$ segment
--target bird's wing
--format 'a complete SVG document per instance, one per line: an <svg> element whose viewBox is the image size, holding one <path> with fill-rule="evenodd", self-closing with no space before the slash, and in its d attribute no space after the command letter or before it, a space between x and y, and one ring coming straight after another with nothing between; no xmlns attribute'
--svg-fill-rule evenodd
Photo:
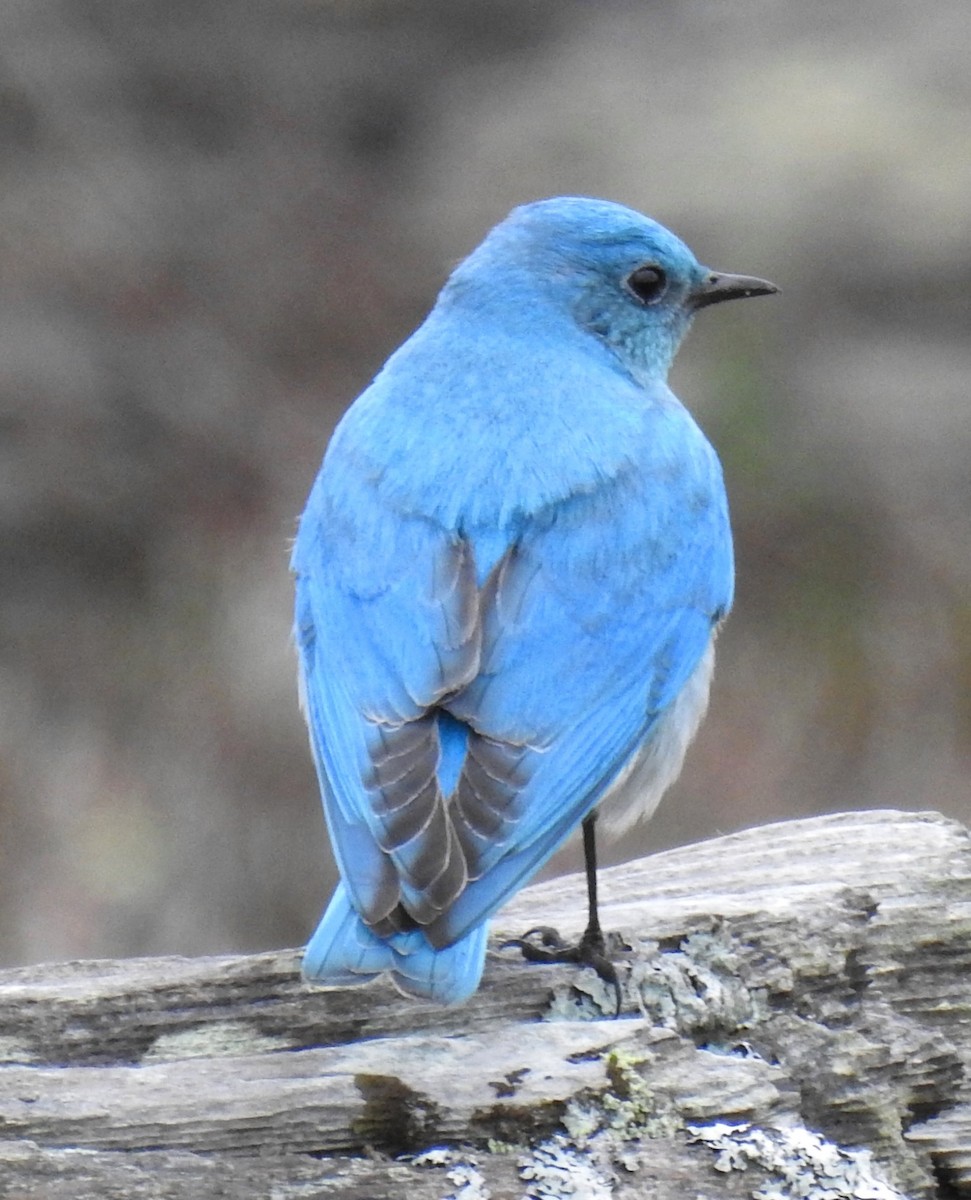
<svg viewBox="0 0 971 1200"><path fill-rule="evenodd" d="M643 453L628 469L596 490L575 496L532 523L498 566L483 614L481 661L475 677L448 707L482 736L470 738L466 767L457 789L454 818L468 861L469 884L428 933L444 943L460 936L501 905L555 850L562 840L592 808L690 678L732 600L733 564L727 508L718 460L685 413L660 413ZM514 756L521 783L516 791L490 778L490 763Z"/></svg>
<svg viewBox="0 0 971 1200"><path fill-rule="evenodd" d="M466 885L465 863L438 784L439 737L432 709L444 695L461 687L476 673L482 632L471 546L426 520L400 517L383 507L370 483L338 464L320 473L302 518L293 554L297 596L295 630L301 669L302 696L336 858L354 905L370 926L383 933L393 932L398 904L404 900L412 916L426 923L444 909Z"/></svg>
<svg viewBox="0 0 971 1200"><path fill-rule="evenodd" d="M308 719L337 857L355 907L377 931L393 931L400 901L436 945L451 944L495 910L549 855L594 804L689 678L731 598L731 547L720 472L713 454L683 411L659 414L650 437L623 469L597 487L568 496L522 523L481 589L476 587L474 533L466 540L423 518L390 512L367 481L325 470L307 505L294 553L298 601L297 630ZM471 729L454 799L447 807L438 781L440 708Z"/></svg>

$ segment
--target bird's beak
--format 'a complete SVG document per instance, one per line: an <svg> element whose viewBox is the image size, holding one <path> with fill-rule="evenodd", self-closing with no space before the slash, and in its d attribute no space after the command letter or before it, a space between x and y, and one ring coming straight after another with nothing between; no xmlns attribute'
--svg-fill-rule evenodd
<svg viewBox="0 0 971 1200"><path fill-rule="evenodd" d="M698 287L693 290L688 301L695 310L724 301L777 293L780 289L769 281L755 277L715 272L710 272Z"/></svg>

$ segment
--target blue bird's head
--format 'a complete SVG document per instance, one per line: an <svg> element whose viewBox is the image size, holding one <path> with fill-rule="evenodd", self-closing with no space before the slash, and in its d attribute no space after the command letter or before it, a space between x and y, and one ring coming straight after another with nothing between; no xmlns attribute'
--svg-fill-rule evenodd
<svg viewBox="0 0 971 1200"><path fill-rule="evenodd" d="M480 246L456 271L443 297L452 289L486 309L505 306L507 319L528 321L530 312L546 323L563 316L609 346L629 373L644 382L665 377L678 348L698 309L725 300L774 293L778 288L759 278L715 272L699 263L689 248L662 225L624 206L607 201L564 196L521 206L495 227Z"/></svg>

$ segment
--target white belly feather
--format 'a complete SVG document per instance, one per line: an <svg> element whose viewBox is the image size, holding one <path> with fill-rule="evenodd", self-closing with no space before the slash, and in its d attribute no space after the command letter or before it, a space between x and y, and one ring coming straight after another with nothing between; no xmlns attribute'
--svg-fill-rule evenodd
<svg viewBox="0 0 971 1200"><path fill-rule="evenodd" d="M648 738L627 763L605 793L597 807L598 819L597 829L611 839L617 838L638 821L648 819L654 812L664 793L679 775L687 749L698 728L707 708L714 663L714 634L704 654L675 701L661 717Z"/></svg>

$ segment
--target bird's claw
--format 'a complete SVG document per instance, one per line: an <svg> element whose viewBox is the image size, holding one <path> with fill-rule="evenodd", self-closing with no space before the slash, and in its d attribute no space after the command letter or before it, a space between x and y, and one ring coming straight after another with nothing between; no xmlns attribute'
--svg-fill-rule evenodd
<svg viewBox="0 0 971 1200"><path fill-rule="evenodd" d="M619 934L609 934L606 938L600 930L586 930L578 942L572 944L565 942L557 930L551 927L541 926L526 931L521 937L508 940L502 944L502 948L514 947L520 950L524 959L530 962L547 964L566 963L591 967L602 981L613 988L616 1004L614 1016L619 1016L622 1005L621 987L617 969L607 954L629 948ZM538 935L540 942L530 940Z"/></svg>
<svg viewBox="0 0 971 1200"><path fill-rule="evenodd" d="M515 947L521 949L523 956L529 959L531 951L541 951L541 947L550 950L560 950L568 947L559 933L555 928L547 926L537 926L528 930L518 938L508 940L502 944L501 948ZM539 938L538 945L529 939ZM533 959L530 961L544 961L541 959ZM548 961L562 961L559 959L552 959Z"/></svg>

